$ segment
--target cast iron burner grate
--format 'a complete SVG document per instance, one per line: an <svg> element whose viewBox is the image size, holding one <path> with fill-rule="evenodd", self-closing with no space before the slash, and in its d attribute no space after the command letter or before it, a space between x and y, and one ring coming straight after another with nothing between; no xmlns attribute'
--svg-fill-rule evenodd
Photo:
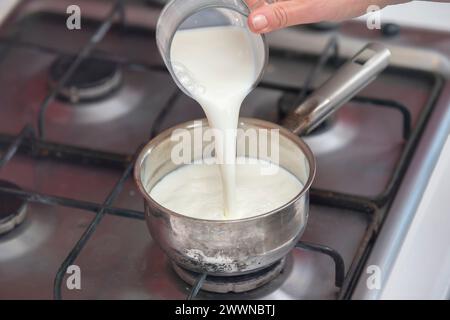
<svg viewBox="0 0 450 320"><path fill-rule="evenodd" d="M230 293L228 292L239 293L246 292L260 287L268 283L277 277L283 270L285 263L285 258L284 258L261 270L249 274L233 276L219 276L207 275L202 283L201 289L209 292L218 293ZM199 278L202 274L188 270L172 262L172 267L180 278L189 284L194 287Z"/></svg>
<svg viewBox="0 0 450 320"><path fill-rule="evenodd" d="M266 268L250 274L233 277L220 277L208 275L207 273L198 273L187 270L173 263L172 264L177 274L185 281L192 286L187 299L191 300L195 298L201 290L217 293L229 293L227 292L240 293L256 289L263 286L273 280L282 273L286 263L286 256L284 258ZM329 256L333 260L335 268L335 286L341 289L344 284L345 276L345 265L342 256L335 250L329 247L317 244L300 241L296 244L295 249L298 249L315 252Z"/></svg>
<svg viewBox="0 0 450 320"><path fill-rule="evenodd" d="M18 226L25 220L26 214L27 202L23 199L15 195L6 193L4 192L0 192L0 236L9 232L14 229ZM17 190L21 190L18 186L8 181L0 180L0 187L12 189Z"/></svg>
<svg viewBox="0 0 450 320"><path fill-rule="evenodd" d="M120 86L122 82L122 73L119 65L112 61L103 60L94 58L87 58L81 62L77 69L59 92L58 98L72 103L91 102L97 101L105 98L116 91ZM55 87L57 83L74 62L75 58L67 56L61 56L53 63L50 69L49 82L51 88Z"/></svg>

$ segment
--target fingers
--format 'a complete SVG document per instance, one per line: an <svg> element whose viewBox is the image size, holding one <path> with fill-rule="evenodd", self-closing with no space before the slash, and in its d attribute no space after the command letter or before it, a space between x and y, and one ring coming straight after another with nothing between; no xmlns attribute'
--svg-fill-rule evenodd
<svg viewBox="0 0 450 320"><path fill-rule="evenodd" d="M245 0L245 1L247 5L250 9L250 10L254 10L262 6L267 5L268 0ZM269 3L272 2L276 2L272 0L273 1L269 1Z"/></svg>
<svg viewBox="0 0 450 320"><path fill-rule="evenodd" d="M262 6L254 10L249 17L249 27L253 32L264 33L296 24L303 23L309 23L313 21L317 21L322 13L317 9L323 7L321 4L332 1L316 0L301 0L299 1L294 0L290 1L280 1L273 4Z"/></svg>
<svg viewBox="0 0 450 320"><path fill-rule="evenodd" d="M403 2L407 2L407 0L317 0L289 0L283 1L279 0L274 3L269 5L261 5L253 9L248 21L249 28L254 32L259 33L265 33L289 26L299 24L304 24L325 21L337 21L358 16L365 13L369 5L376 4L382 7L391 4ZM255 0L248 0L249 7L257 5L261 1Z"/></svg>
<svg viewBox="0 0 450 320"><path fill-rule="evenodd" d="M248 7L252 10L258 7L259 5L260 7L261 0L245 0L246 3Z"/></svg>

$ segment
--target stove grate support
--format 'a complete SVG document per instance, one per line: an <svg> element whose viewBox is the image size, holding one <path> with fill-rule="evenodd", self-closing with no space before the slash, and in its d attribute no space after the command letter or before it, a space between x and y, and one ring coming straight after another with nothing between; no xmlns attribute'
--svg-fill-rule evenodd
<svg viewBox="0 0 450 320"><path fill-rule="evenodd" d="M197 296L207 277L207 273L202 273L204 274L200 274L194 285L191 289L187 297L187 300L193 300Z"/></svg>
<svg viewBox="0 0 450 320"><path fill-rule="evenodd" d="M333 260L335 267L335 287L342 288L345 278L345 264L343 259L339 252L332 248L323 245L312 243L307 242L299 241L294 248L309 251L316 252L327 255ZM187 297L187 300L192 300L196 298L203 285L207 278L208 274L206 273L201 273L198 277L191 289Z"/></svg>
<svg viewBox="0 0 450 320"><path fill-rule="evenodd" d="M309 251L312 251L327 255L333 260L335 267L335 286L341 288L343 285L345 277L345 264L343 259L339 252L334 249L330 247L312 243L301 241L297 243L296 248Z"/></svg>
<svg viewBox="0 0 450 320"><path fill-rule="evenodd" d="M94 218L86 229L83 234L68 255L59 268L54 281L54 298L58 300L62 299L61 290L63 279L69 266L72 265L102 220L106 213L106 207L109 207L120 193L121 192L126 181L131 175L134 165L134 160L128 165L128 166L121 177L112 190L101 207L101 208L96 214ZM141 149L140 147L136 153L134 159L137 158Z"/></svg>
<svg viewBox="0 0 450 320"><path fill-rule="evenodd" d="M304 81L303 86L299 90L296 97L293 99L293 103L288 106L285 106L286 108L280 105L278 106L279 118L283 118L297 106L299 106L307 97L311 93L313 84L321 73L328 62L330 62L336 66L338 62L339 52L339 47L336 35L333 35L330 39L325 46L318 59L316 63L309 73Z"/></svg>
<svg viewBox="0 0 450 320"><path fill-rule="evenodd" d="M29 125L26 125L21 131L13 141L4 153L0 159L0 169L6 165L12 158L17 152L20 146L23 142L28 136L34 136L34 132L33 128Z"/></svg>

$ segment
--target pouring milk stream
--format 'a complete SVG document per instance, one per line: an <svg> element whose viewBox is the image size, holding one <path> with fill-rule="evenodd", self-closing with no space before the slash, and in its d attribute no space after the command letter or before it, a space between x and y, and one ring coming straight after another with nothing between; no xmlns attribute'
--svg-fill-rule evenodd
<svg viewBox="0 0 450 320"><path fill-rule="evenodd" d="M181 83L190 91L192 95L200 104L205 112L211 127L221 131L223 139L216 139L216 158L220 164L225 204L225 217L235 210L235 185L236 131L238 124L239 111L242 103L254 83L256 75L253 59L253 50L243 28L231 26L201 28L178 31L173 40L171 50L171 58L174 63L175 73Z"/></svg>
<svg viewBox="0 0 450 320"><path fill-rule="evenodd" d="M277 208L291 200L302 188L302 184L291 174L280 167L273 176L263 176L259 167L264 164L262 160L257 164L236 164L236 136L240 107L255 82L257 74L253 49L248 32L245 28L236 26L218 26L180 30L176 32L171 45L171 59L175 75L192 96L203 108L211 128L219 131L221 135L215 136L216 161L220 170L215 165L197 164L188 165L174 171L160 181L151 191L151 196L162 205L173 211L198 218L216 220L244 218L261 214Z"/></svg>

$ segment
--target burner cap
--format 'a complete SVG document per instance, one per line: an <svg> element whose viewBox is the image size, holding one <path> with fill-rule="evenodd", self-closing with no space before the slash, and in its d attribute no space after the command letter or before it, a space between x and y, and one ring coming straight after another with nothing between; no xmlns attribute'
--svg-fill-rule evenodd
<svg viewBox="0 0 450 320"><path fill-rule="evenodd" d="M218 276L207 276L205 281L200 289L202 290L215 293L226 293L230 292L239 293L246 292L260 287L268 283L277 277L282 272L285 265L285 257L270 266L252 273L243 275L233 276L226 276L222 277ZM172 263L174 269L178 276L190 285L194 285L200 274L186 269L174 263Z"/></svg>
<svg viewBox="0 0 450 320"><path fill-rule="evenodd" d="M113 62L109 61L92 58L86 58L78 67L71 77L66 83L59 93L58 98L75 103L96 101L107 97L121 86L122 78L122 73L119 65ZM75 58L64 56L57 59L51 66L49 81L51 87L55 86L57 82L71 65Z"/></svg>
<svg viewBox="0 0 450 320"><path fill-rule="evenodd" d="M0 192L0 235L4 234L12 230L19 225L25 220L26 214L26 209L27 205L26 201L14 195L7 194L7 193ZM12 189L21 190L18 186L12 183L6 181L0 180L0 187L8 188Z"/></svg>

